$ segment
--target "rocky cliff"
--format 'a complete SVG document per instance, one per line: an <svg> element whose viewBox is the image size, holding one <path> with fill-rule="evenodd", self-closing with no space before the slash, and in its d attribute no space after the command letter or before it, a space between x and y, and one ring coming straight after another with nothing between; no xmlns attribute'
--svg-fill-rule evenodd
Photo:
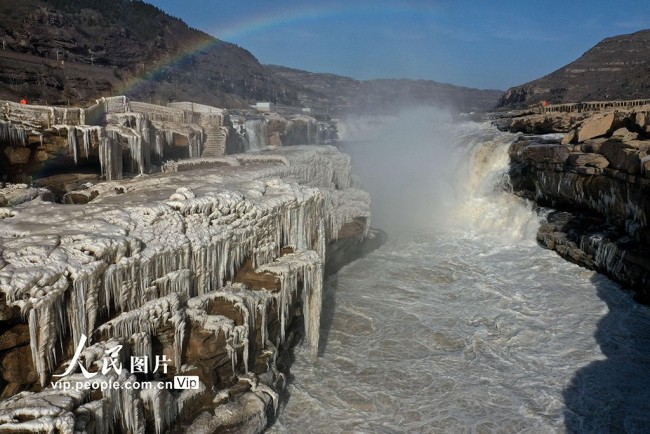
<svg viewBox="0 0 650 434"><path fill-rule="evenodd" d="M650 97L650 30L644 30L632 34L617 36L605 39L589 50L573 62L541 78L510 89L502 96L498 103L497 108L521 108L544 101L548 101L553 104L571 102L632 99L645 98Z"/></svg>
<svg viewBox="0 0 650 434"><path fill-rule="evenodd" d="M34 103L65 104L87 103L99 96L123 94L148 102L163 103L188 100L224 107L242 107L252 100L268 100L296 105L297 86L270 75L250 52L189 27L185 23L142 1L118 0L110 2L91 0L3 0L0 4L0 40L3 44L0 51L0 97L17 101L24 98Z"/></svg>
<svg viewBox="0 0 650 434"><path fill-rule="evenodd" d="M47 187L60 197L88 182L96 182L100 177L108 180L156 172L170 159L189 158L218 159L224 155L273 147L322 143L337 136L335 127L328 122L321 122L310 116L242 111L235 114L223 109L190 102L171 103L165 106L133 101L123 96L100 98L90 107L58 107L0 101L0 170L2 181L36 183ZM62 198L77 203L84 198L83 194L76 193Z"/></svg>
<svg viewBox="0 0 650 434"><path fill-rule="evenodd" d="M566 258L579 264L599 271L637 292L638 300L650 303L650 107L645 106L634 110L599 113L568 125L569 133L534 136L521 136L510 148L511 164L510 177L514 192L554 211L548 214L538 233L538 241ZM536 125L534 116L513 121L521 125Z"/></svg>
<svg viewBox="0 0 650 434"><path fill-rule="evenodd" d="M342 249L357 250L369 231L369 196L351 185L350 158L331 147L293 147L252 155L244 154L231 157L238 165L206 167L95 185L92 201L85 205L59 205L48 202L43 190L17 186L1 190L12 198L12 207L0 208L0 411L1 432L261 432L278 407L278 395L285 383L291 348L305 336L315 357L318 353L322 278L329 259L340 267ZM194 388L182 388L174 381L182 376L195 378Z"/></svg>

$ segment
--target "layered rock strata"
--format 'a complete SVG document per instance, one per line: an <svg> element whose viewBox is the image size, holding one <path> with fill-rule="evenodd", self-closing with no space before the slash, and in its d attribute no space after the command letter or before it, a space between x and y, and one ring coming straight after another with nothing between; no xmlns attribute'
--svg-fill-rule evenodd
<svg viewBox="0 0 650 434"><path fill-rule="evenodd" d="M273 113L261 114L250 112L240 115L231 115L226 110L190 102L171 103L167 106L132 101L123 96L103 98L90 107L61 107L26 105L0 100L0 171L4 175L2 181L29 183L36 179L55 174L92 173L110 180L156 172L166 160L184 158L216 158L229 154L289 145L318 144L335 137L335 128L327 122L319 122L308 116L283 116Z"/></svg>
<svg viewBox="0 0 650 434"><path fill-rule="evenodd" d="M550 213L538 232L538 241L568 259L608 275L624 285L636 289L639 301L650 302L650 233L648 218L650 214L650 128L647 111L628 111L598 114L572 126L565 135L536 136L521 136L510 148L511 166L510 175L513 188L516 193L540 204L561 211Z"/></svg>
<svg viewBox="0 0 650 434"><path fill-rule="evenodd" d="M0 429L4 432L149 432L183 431L199 432L262 431L278 406L278 394L284 386L288 352L304 335L315 357L318 353L322 282L328 247L335 249L337 237L351 239L356 247L369 232L369 195L352 187L350 158L331 147L293 147L253 155L236 155L231 158L238 163L155 175L132 180L101 183L92 187L92 199L86 205L54 205L36 191L22 187L23 203L3 211L0 223L0 356L1 374ZM169 386L179 376L198 377L197 387L186 390ZM89 374L96 383L115 383L117 387L66 387L86 380ZM129 364L130 356L146 361L147 373ZM153 369L163 360L165 371ZM82 352L77 353L79 342L85 342Z"/></svg>

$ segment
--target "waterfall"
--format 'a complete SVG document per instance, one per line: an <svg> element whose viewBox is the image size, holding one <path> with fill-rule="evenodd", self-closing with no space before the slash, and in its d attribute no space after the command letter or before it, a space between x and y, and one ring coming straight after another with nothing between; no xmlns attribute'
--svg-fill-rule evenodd
<svg viewBox="0 0 650 434"><path fill-rule="evenodd" d="M268 145L267 127L265 119L251 119L244 122L245 137L247 141L245 144L245 152L260 150L266 148Z"/></svg>
<svg viewBox="0 0 650 434"><path fill-rule="evenodd" d="M533 239L539 223L530 206L505 191L508 185L507 174L509 164L508 147L517 136L497 131L486 124L471 122L457 123L450 114L440 110L428 108L404 112L392 117L350 119L338 126L346 153L351 155L355 173L363 180L363 186L373 196L373 218L374 224L391 232L418 229L438 231L461 230L470 234L482 233L509 240Z"/></svg>
<svg viewBox="0 0 650 434"><path fill-rule="evenodd" d="M487 123L483 124L473 123L464 123L456 128L453 150L454 173L451 177L453 197L447 215L446 226L460 229L472 234L495 237L507 242L534 241L539 224L538 216L532 211L532 206L509 192L510 186L508 172L510 161L508 150L516 135L498 132Z"/></svg>

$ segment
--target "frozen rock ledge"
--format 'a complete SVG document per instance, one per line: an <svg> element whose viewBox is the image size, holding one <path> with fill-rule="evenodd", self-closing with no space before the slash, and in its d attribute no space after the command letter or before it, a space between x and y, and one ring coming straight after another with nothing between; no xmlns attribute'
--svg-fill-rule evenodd
<svg viewBox="0 0 650 434"><path fill-rule="evenodd" d="M128 181L108 182L91 187L93 200L85 205L52 204L40 196L0 213L0 363L1 373L0 432L179 432L262 431L267 423L267 413L274 413L284 381L282 355L304 336L317 356L326 249L341 233L360 242L366 236L370 219L368 194L352 187L350 158L330 146L304 147L298 146L249 155L233 155L226 164L206 164ZM200 384L189 390L164 387L180 376L197 376ZM95 383L108 382L119 387L75 389L75 384L91 375ZM84 350L77 354L77 344L87 337ZM145 361L138 371L131 364L132 360Z"/></svg>

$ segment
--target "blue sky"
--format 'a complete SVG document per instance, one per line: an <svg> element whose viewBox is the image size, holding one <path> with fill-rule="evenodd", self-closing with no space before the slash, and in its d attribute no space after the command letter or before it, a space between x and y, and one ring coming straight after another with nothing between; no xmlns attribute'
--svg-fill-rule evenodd
<svg viewBox="0 0 650 434"><path fill-rule="evenodd" d="M605 37L632 32L650 27L650 8L647 1L577 0L512 0L406 0L402 1L364 0L303 1L295 0L147 0L172 15L181 18L189 25L250 50L262 63L277 64L317 72L328 72L361 79L380 78L427 79L471 87L505 89L540 77L572 61Z"/></svg>

